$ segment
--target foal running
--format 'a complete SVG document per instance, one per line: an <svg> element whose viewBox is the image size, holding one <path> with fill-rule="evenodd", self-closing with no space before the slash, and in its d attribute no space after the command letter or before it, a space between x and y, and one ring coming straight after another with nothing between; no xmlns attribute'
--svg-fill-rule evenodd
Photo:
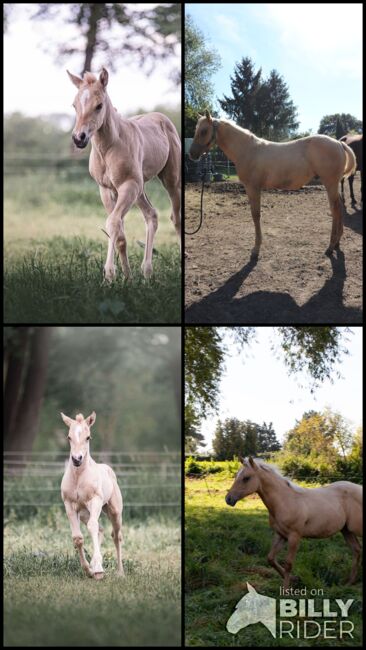
<svg viewBox="0 0 366 650"><path fill-rule="evenodd" d="M76 415L75 420L61 413L64 423L69 427L70 457L61 484L61 493L67 515L69 519L74 546L78 549L81 565L87 575L96 579L103 578L104 570L102 566L102 558L100 547L103 537L103 529L98 522L102 509L110 519L113 527L112 536L117 550L117 575L124 576L121 557L122 497L115 474L107 464L97 464L91 457L89 452L90 428L95 422L96 416L94 412L86 418L81 414ZM92 538L94 552L89 565L85 557L83 536L80 529L80 520L86 524Z"/></svg>
<svg viewBox="0 0 366 650"><path fill-rule="evenodd" d="M132 206L136 203L143 213L146 225L146 242L142 270L146 279L152 274L152 264L153 242L158 224L157 212L150 202L144 191L145 182L158 176L169 194L172 206L171 218L179 239L181 235L181 145L176 128L168 117L161 113L155 112L124 119L116 112L107 94L108 72L103 67L98 80L93 73L85 72L83 80L67 71L72 83L79 89L73 104L76 111L76 122L72 137L75 144L80 149L85 148L90 140L92 145L89 162L89 172L99 186L101 198L108 215L106 229L109 237L107 260L104 268L106 280L111 281L115 277L114 254L114 246L118 250L123 272L128 279L131 275L127 252L127 243L124 231L124 218Z"/></svg>

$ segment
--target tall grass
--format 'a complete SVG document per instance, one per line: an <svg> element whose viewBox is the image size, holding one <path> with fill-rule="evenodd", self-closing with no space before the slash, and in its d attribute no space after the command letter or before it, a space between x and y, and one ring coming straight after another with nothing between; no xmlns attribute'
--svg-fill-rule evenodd
<svg viewBox="0 0 366 650"><path fill-rule="evenodd" d="M117 280L110 286L103 284L103 270L107 248L107 238L102 232L106 216L96 184L86 176L79 179L50 172L47 176L34 173L20 177L11 176L6 178L5 211L5 249L4 262L5 298L4 309L6 322L61 323L153 323L157 322L176 323L181 322L181 261L175 232L170 220L170 205L168 196L158 180L146 185L147 194L159 212L159 227L155 242L154 276L147 282L140 273L143 251L136 242L145 240L145 225L141 215L135 207L126 217L126 233L133 280L127 283L123 277L117 260Z"/></svg>
<svg viewBox="0 0 366 650"><path fill-rule="evenodd" d="M105 537L102 548L105 578L97 582L84 576L72 545L69 527L65 513L54 511L47 525L36 517L28 521L19 521L12 517L6 521L4 541L4 621L6 646L175 646L179 646L181 641L180 624L180 522L176 519L151 517L144 520L124 522L123 530L123 560L126 576L123 580L115 576L115 552L110 533L110 523L105 523ZM88 558L92 549L88 532L83 528Z"/></svg>

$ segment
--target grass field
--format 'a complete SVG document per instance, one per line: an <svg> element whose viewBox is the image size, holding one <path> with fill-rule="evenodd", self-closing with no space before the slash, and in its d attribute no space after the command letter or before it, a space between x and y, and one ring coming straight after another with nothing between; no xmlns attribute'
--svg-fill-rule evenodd
<svg viewBox="0 0 366 650"><path fill-rule="evenodd" d="M115 550L110 534L110 523L103 517L105 525L105 537L102 549L106 577L100 582L84 576L73 547L67 517L61 508L51 508L43 516L20 522L12 514L6 521L4 540L4 610L5 646L179 646L181 639L181 593L180 524L177 519L152 517L144 519L125 521L123 529L123 561L126 577L122 579L115 576ZM83 526L86 551L92 550L89 535Z"/></svg>
<svg viewBox="0 0 366 650"><path fill-rule="evenodd" d="M170 204L168 196L158 180L146 184L146 192L159 213L159 226L155 241L154 274L151 280L145 281L140 270L144 250L136 242L145 240L145 224L139 209L132 209L125 220L128 249L133 278L131 282L125 282L117 259L117 280L110 286L103 284L103 270L107 249L107 238L100 228L105 228L106 213L100 199L97 184L86 175L81 177L67 177L51 172L42 175L33 171L32 175L6 176L4 239L5 322L18 323L28 322L37 323L102 323L155 322L178 323L181 319L181 261L177 239L170 217Z"/></svg>
<svg viewBox="0 0 366 650"><path fill-rule="evenodd" d="M351 553L345 544L341 534L324 540L302 539L295 562L294 574L300 577L299 587L308 589L305 598L314 597L317 607L325 597L334 603L336 599L354 599L349 618L354 624L354 638L328 639L321 635L315 639L274 638L265 626L261 624L247 626L234 636L226 631L226 624L239 600L247 593L247 581L262 595L278 598L282 578L267 564L267 555L271 545L272 533L268 523L268 512L261 500L255 496L248 497L233 508L227 506L223 499L233 480L226 471L203 478L186 478L185 515L185 642L187 646L226 647L267 646L362 646L362 582L350 587L343 586L351 569ZM324 589L323 597L309 596L310 589ZM283 551L279 557L282 562L285 556Z"/></svg>

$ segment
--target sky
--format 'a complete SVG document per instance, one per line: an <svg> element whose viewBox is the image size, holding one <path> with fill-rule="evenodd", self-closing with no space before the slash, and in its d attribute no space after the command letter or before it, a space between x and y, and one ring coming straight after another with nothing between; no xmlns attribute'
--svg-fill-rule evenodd
<svg viewBox="0 0 366 650"><path fill-rule="evenodd" d="M279 341L273 327L256 328L256 340L239 355L236 348L231 346L231 354L226 359L226 370L221 382L221 392L218 415L207 418L202 424L201 431L205 438L207 445L204 449L210 451L212 438L218 418L236 417L241 420L249 419L259 424L272 422L278 439L282 442L284 434L295 425L295 420L300 420L304 412L310 410L322 411L327 406L338 412L351 421L351 425L354 429L362 424L362 327L352 327L346 344L349 354L342 357L342 363L336 366L343 378L334 380L333 385L328 379L311 395L309 378L305 373L290 375L280 355L274 355L270 348L271 341Z"/></svg>
<svg viewBox="0 0 366 650"><path fill-rule="evenodd" d="M30 16L34 11L34 5L19 4L14 6L9 28L4 37L4 109L6 113L20 111L29 116L33 116L54 113L75 113L71 106L76 92L67 75L66 68L79 75L83 56L75 55L61 65L55 64L55 57L44 52L43 46L47 44L54 49L55 43L66 42L75 34L75 28L72 24L67 26L56 18L51 21L31 21ZM130 114L139 109L149 111L160 105L174 108L181 103L180 88L176 87L169 77L173 61L156 63L153 73L149 77L136 65L129 63L124 66L122 57L116 67L118 72L114 73L109 70L110 76L108 90L113 103L121 114ZM94 72L99 71L104 62L101 54L94 59ZM180 53L173 63L180 62ZM146 8L153 5L143 4L140 8ZM57 37L54 41L52 35L57 33ZM66 4L63 11L68 12Z"/></svg>
<svg viewBox="0 0 366 650"><path fill-rule="evenodd" d="M252 58L256 70L261 67L265 79L273 68L284 77L291 98L298 110L299 130L317 132L322 117L328 114L349 113L362 120L362 3L300 4L265 3L210 4L208 13L206 4L186 4L186 9L207 40L207 44L217 50L222 60L222 67L212 78L217 98L222 98L224 94L231 96L229 76L233 76L235 64L245 57ZM217 104L218 117L226 117Z"/></svg>

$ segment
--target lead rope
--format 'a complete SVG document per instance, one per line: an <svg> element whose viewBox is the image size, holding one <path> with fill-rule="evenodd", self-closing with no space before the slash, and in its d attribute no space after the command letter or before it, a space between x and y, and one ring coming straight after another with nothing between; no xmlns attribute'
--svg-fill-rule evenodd
<svg viewBox="0 0 366 650"><path fill-rule="evenodd" d="M199 223L198 227L194 230L190 232L184 230L185 235L189 235L190 236L195 234L199 231L202 226L203 220L203 201L204 183L206 172L207 171L202 171L201 174L202 181L201 190L200 211L200 216Z"/></svg>

